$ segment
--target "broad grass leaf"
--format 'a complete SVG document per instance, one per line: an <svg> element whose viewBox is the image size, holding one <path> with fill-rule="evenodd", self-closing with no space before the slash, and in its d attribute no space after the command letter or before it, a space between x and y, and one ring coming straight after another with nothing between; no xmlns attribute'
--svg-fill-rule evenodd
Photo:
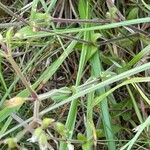
<svg viewBox="0 0 150 150"><path fill-rule="evenodd" d="M5 108L0 111L0 122L2 122L4 120L14 112L16 111L16 108L6 108L8 107Z"/></svg>
<svg viewBox="0 0 150 150"><path fill-rule="evenodd" d="M133 10L132 8L128 14L127 18L128 20L135 19L138 17L139 9L138 7L134 7Z"/></svg>

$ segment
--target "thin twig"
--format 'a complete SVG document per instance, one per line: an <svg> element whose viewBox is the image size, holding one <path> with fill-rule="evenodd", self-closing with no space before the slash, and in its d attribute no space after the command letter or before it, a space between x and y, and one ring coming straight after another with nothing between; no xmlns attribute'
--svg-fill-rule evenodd
<svg viewBox="0 0 150 150"><path fill-rule="evenodd" d="M110 23L110 20L106 19L105 20L101 19L72 19L58 18L52 18L49 20L54 22L69 23L90 23L99 24L103 24Z"/></svg>
<svg viewBox="0 0 150 150"><path fill-rule="evenodd" d="M109 39L108 39L104 41L97 42L97 45L100 46L112 43L117 42L121 42L119 41L123 40L133 37L138 37L139 35L139 33L132 33L134 34L130 34L125 36L121 36Z"/></svg>
<svg viewBox="0 0 150 150"><path fill-rule="evenodd" d="M17 27L23 25L25 23L21 22L15 22L13 23L1 23L0 25L0 29L13 27Z"/></svg>
<svg viewBox="0 0 150 150"><path fill-rule="evenodd" d="M0 8L8 14L14 17L19 21L21 21L25 24L28 24L29 25L27 21L18 15L13 12L9 9L3 4L0 2Z"/></svg>

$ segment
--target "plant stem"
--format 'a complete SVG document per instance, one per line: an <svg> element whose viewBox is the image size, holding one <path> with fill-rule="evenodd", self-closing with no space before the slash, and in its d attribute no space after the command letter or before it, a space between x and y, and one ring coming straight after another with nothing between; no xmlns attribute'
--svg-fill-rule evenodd
<svg viewBox="0 0 150 150"><path fill-rule="evenodd" d="M39 109L40 105L37 94L36 93L31 87L31 86L26 79L22 73L19 67L13 58L11 54L11 50L3 43L1 43L2 45L3 50L4 48L5 53L5 57L12 66L18 76L21 80L25 86L29 91L30 92L32 97L34 101L34 119L35 121L38 120L39 116Z"/></svg>

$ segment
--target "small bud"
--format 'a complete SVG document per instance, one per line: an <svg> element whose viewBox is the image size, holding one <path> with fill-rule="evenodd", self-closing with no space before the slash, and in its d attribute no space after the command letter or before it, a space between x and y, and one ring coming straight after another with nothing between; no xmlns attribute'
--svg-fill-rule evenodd
<svg viewBox="0 0 150 150"><path fill-rule="evenodd" d="M38 142L39 140L39 145L41 150L46 150L48 145L47 141L47 137L45 133L43 132L40 136Z"/></svg>
<svg viewBox="0 0 150 150"><path fill-rule="evenodd" d="M111 15L108 11L106 14L106 18L111 19Z"/></svg>
<svg viewBox="0 0 150 150"><path fill-rule="evenodd" d="M78 140L83 141L87 141L87 140L86 136L81 133L78 133L77 138Z"/></svg>
<svg viewBox="0 0 150 150"><path fill-rule="evenodd" d="M38 141L38 139L39 139L41 134L43 133L41 132L44 132L41 127L37 128L36 128L31 138L26 141L34 142L33 143Z"/></svg>
<svg viewBox="0 0 150 150"><path fill-rule="evenodd" d="M11 149L16 147L17 145L16 139L14 138L10 138L6 139L5 143L8 144L8 148Z"/></svg>
<svg viewBox="0 0 150 150"><path fill-rule="evenodd" d="M55 120L51 118L44 118L42 122L42 128L45 129L49 127Z"/></svg>
<svg viewBox="0 0 150 150"><path fill-rule="evenodd" d="M41 150L46 150L47 148L47 143L48 145L47 140L47 136L45 132L43 131L41 127L37 128L36 128L34 132L32 137L29 139L27 140L30 142L34 142L32 143L38 142Z"/></svg>
<svg viewBox="0 0 150 150"><path fill-rule="evenodd" d="M4 106L8 107L9 108L20 106L25 102L25 99L21 97L15 97L9 100L5 101Z"/></svg>
<svg viewBox="0 0 150 150"><path fill-rule="evenodd" d="M11 27L6 33L6 39L8 43L10 43L13 35L13 27Z"/></svg>
<svg viewBox="0 0 150 150"><path fill-rule="evenodd" d="M4 41L3 40L3 37L1 33L0 35L0 42Z"/></svg>
<svg viewBox="0 0 150 150"><path fill-rule="evenodd" d="M57 122L54 124L54 128L60 135L65 136L66 136L67 131L64 124L60 123L61 122Z"/></svg>

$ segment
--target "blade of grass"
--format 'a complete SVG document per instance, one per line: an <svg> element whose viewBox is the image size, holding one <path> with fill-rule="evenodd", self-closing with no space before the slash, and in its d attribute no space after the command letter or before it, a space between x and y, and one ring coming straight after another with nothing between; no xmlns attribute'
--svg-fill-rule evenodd
<svg viewBox="0 0 150 150"><path fill-rule="evenodd" d="M109 111L108 104L106 96L101 103L100 101L101 118L103 123L103 125L106 138L106 141L108 141L108 149L110 150L114 150L116 149L116 145L115 145L113 132L111 124ZM93 71L93 75L96 77L98 77L100 73L101 73L103 69L100 61L98 51L97 51L91 60L91 66ZM98 94L96 95L102 95L106 92L105 89L106 88L100 88L102 89L98 89L96 93Z"/></svg>
<svg viewBox="0 0 150 150"><path fill-rule="evenodd" d="M120 150L124 150L124 149L128 150L132 150L131 149L134 144L134 142L135 144L137 140L140 135L145 128L150 125L150 115L145 121L145 122L141 124L138 128L138 130L134 137L126 144L122 147L121 148Z"/></svg>
<svg viewBox="0 0 150 150"><path fill-rule="evenodd" d="M143 124L143 119L137 104L133 94L132 93L131 89L130 89L129 85L126 85L127 89L132 101L136 114L141 124L142 122Z"/></svg>
<svg viewBox="0 0 150 150"><path fill-rule="evenodd" d="M57 0L51 0L51 2L47 9L46 13L51 13L52 10L55 6L57 2Z"/></svg>
<svg viewBox="0 0 150 150"><path fill-rule="evenodd" d="M147 102L150 106L150 100L144 93L137 84L133 84L134 88L137 89L137 90L140 94L144 101ZM146 78L146 77L145 76L145 78Z"/></svg>
<svg viewBox="0 0 150 150"><path fill-rule="evenodd" d="M8 89L3 76L2 69L2 57L0 55L0 78L1 84L4 88L7 93ZM9 97L10 97L10 96L9 95Z"/></svg>
<svg viewBox="0 0 150 150"><path fill-rule="evenodd" d="M37 5L38 7L39 0L33 0L32 5L30 17L31 21L32 20L36 14L37 10Z"/></svg>
<svg viewBox="0 0 150 150"><path fill-rule="evenodd" d="M88 94L87 97L87 106L86 121L86 130L87 142L86 146L87 144L87 149L91 150L93 145L96 147L96 145L97 143L93 141L97 139L96 138L94 134L95 132L95 127L93 128L94 125L93 120L93 108L91 106L93 105L94 97L94 93L96 92L92 92Z"/></svg>
<svg viewBox="0 0 150 150"><path fill-rule="evenodd" d="M40 0L41 3L44 9L44 11L47 11L47 6L45 0Z"/></svg>
<svg viewBox="0 0 150 150"><path fill-rule="evenodd" d="M71 138L73 134L75 124L77 113L78 99L77 99L73 101L72 101L69 111L66 123L66 127L69 131L69 133L67 138ZM76 82L75 86L78 86L80 83L85 64L87 51L87 45L83 44L82 47L82 49L80 59L79 66L77 74ZM86 2L82 0L80 0L79 3L79 9L80 17L83 18L88 18L89 16L89 5L88 1ZM66 150L67 148L67 144L63 142L61 142L59 150ZM84 40L88 40L89 37L88 36L89 33L85 32L84 33ZM87 27L87 25L83 26L86 27ZM85 6L87 7L84 7Z"/></svg>
<svg viewBox="0 0 150 150"><path fill-rule="evenodd" d="M142 57L149 54L150 52L150 44L148 45L144 48L144 49L134 56L132 60L128 62L126 66L125 67L125 68L129 68L134 65L139 61L140 61Z"/></svg>
<svg viewBox="0 0 150 150"><path fill-rule="evenodd" d="M105 98L106 97L117 89L125 85L132 84L138 82L149 82L150 81L150 77L138 78L139 77L135 78L132 78L125 81L120 84L119 84L113 88L106 92L102 95L99 96L99 98L98 96L94 102L94 106L98 105L98 103L102 101L104 97ZM150 101L148 99L144 100L150 105Z"/></svg>
<svg viewBox="0 0 150 150"><path fill-rule="evenodd" d="M86 31L101 30L108 29L124 26L127 26L137 24L143 23L150 22L150 17L146 17L146 18L135 19L126 21L124 21L116 23L112 23L104 25L96 26L84 28L77 28L79 29L75 28L64 30L56 31L56 33L64 34L65 33L83 32Z"/></svg>

